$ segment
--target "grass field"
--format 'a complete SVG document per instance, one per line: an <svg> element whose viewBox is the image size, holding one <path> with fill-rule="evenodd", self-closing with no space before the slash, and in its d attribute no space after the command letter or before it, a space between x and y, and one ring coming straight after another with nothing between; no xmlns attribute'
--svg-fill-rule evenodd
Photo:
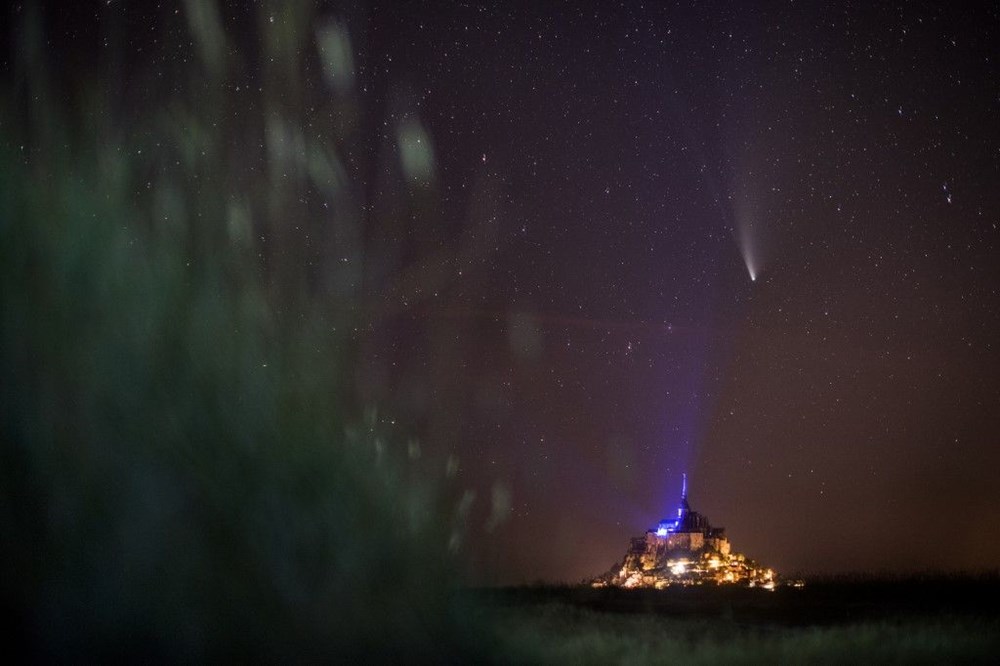
<svg viewBox="0 0 1000 666"><path fill-rule="evenodd" d="M772 593L740 589L693 588L658 591L594 590L583 588L523 588L481 591L502 652L516 662L548 663L994 663L1000 642L1000 617L993 602L999 587L996 582L968 579L891 581L833 581L814 584L802 590L784 589Z"/></svg>

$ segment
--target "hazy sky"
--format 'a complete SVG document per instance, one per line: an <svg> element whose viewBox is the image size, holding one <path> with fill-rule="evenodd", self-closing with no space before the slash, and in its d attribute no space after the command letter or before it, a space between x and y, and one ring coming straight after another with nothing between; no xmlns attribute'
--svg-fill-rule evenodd
<svg viewBox="0 0 1000 666"><path fill-rule="evenodd" d="M728 530L736 548L782 570L835 571L890 567L993 568L1000 554L1000 497L995 480L1000 458L1000 167L999 31L998 10L951 10L937 2L873 8L867 3L717 3L527 3L502 9L370 10L369 57L412 90L438 154L441 197L447 220L473 215L478 188L495 187L498 245L419 312L455 334L443 350L426 350L405 335L393 339L403 396L433 354L446 355L453 395L443 399L463 473L485 501L495 480L510 489L513 516L474 551L499 579L582 579L621 558L629 542L673 508L683 471L690 473L692 505ZM431 378L429 392L449 391Z"/></svg>
<svg viewBox="0 0 1000 666"><path fill-rule="evenodd" d="M415 432L432 455L457 457L457 485L476 492L465 551L485 581L576 580L605 571L637 536L673 509L686 471L692 507L728 529L734 547L781 571L838 571L888 568L994 568L1000 557L1000 292L1000 18L995 4L955 9L946 3L661 2L386 3L321 3L317 14L345 27L354 73L347 92L365 131L358 152L341 156L371 224L368 236L447 270L400 298L392 314L364 342L365 361L356 369L361 396L393 416L403 437ZM134 61L152 69L194 56L184 22L162 6L158 14L128 15L112 33ZM101 60L103 26L122 3L96 3L76 16L53 17L54 43L86 68ZM420 201L404 199L397 144L415 136L428 148L433 183ZM224 24L236 42L252 40L244 3L223 3ZM257 63L248 59L241 74L252 93ZM489 522L492 506L510 503L507 520ZM436 251L457 246L464 250L438 262ZM428 223L412 224L414 207Z"/></svg>

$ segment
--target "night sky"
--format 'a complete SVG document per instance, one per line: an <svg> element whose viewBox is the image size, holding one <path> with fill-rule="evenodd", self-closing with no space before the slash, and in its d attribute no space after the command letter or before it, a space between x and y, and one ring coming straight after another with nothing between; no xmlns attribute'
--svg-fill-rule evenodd
<svg viewBox="0 0 1000 666"><path fill-rule="evenodd" d="M458 459L457 484L475 493L465 549L474 577L485 582L580 581L621 560L629 541L673 510L686 471L692 507L727 529L735 548L782 572L993 569L1000 560L1000 149L1000 10L994 5L952 7L946 3L534 2L526 3L322 4L319 15L337 17L347 29L355 71L349 93L365 118L367 135L345 159L376 238L390 239L395 252L429 259L385 298L386 317L363 338L363 359L356 371L360 396L392 420L402 438L416 434L431 457ZM120 39L135 60L169 63L192 56L184 22L163 5L156 14L130 16ZM397 140L401 127L417 132L433 153L419 226L409 222ZM72 54L100 46L100 24L120 3L109 3L89 22L54 18L57 41ZM228 3L223 13L236 42L249 23L238 18L247 3Z"/></svg>

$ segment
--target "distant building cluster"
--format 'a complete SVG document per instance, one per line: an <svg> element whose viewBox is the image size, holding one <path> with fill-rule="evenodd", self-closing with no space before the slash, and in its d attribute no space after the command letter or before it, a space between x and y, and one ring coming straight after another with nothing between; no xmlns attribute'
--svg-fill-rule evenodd
<svg viewBox="0 0 1000 666"><path fill-rule="evenodd" d="M741 554L732 551L724 529L711 526L706 517L690 509L687 497L685 474L680 501L675 517L666 518L642 537L633 538L623 561L605 574L590 582L593 587L615 586L629 588L664 588L674 585L733 584L773 590L778 582L778 575L771 569L765 568Z"/></svg>

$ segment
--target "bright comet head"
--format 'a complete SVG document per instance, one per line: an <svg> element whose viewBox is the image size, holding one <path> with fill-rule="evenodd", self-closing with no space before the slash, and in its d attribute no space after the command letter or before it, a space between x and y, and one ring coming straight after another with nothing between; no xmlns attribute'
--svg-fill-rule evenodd
<svg viewBox="0 0 1000 666"><path fill-rule="evenodd" d="M759 259L756 255L755 248L755 244L752 239L748 225L741 225L739 231L738 242L740 250L744 263L752 282L755 282L760 268Z"/></svg>

